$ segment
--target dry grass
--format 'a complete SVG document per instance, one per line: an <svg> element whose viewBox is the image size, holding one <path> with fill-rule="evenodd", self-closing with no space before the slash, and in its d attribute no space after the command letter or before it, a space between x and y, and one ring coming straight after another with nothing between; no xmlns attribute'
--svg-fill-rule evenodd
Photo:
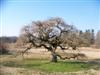
<svg viewBox="0 0 100 75"><path fill-rule="evenodd" d="M0 75L100 75L100 69L96 70L98 69L95 69L95 66L94 69L92 68L86 71L82 70L84 71L69 72L51 72L49 73L41 71L34 69L25 68L19 67L13 67L1 66L0 68L0 72L1 74ZM79 51L80 49L80 53L84 53L85 54L90 58L88 62L91 64L96 64L100 65L100 55L99 57L100 53L100 49L86 48L80 48ZM24 57L26 59L48 59L49 62L50 56L50 52L48 52L44 49L31 49L28 54L25 54ZM22 60L23 62L23 57L19 56L18 55L15 59L15 57L11 55L2 55L4 56L0 56L0 63L2 63L10 61L17 61L15 62L20 63ZM76 52L77 54L77 51L67 51L67 50L64 52L70 52L68 53L72 52Z"/></svg>
<svg viewBox="0 0 100 75"><path fill-rule="evenodd" d="M46 73L34 70L30 70L21 68L16 68L6 67L2 67L0 70L0 75L100 75L100 70L96 70L92 69L85 71L71 72L62 72L64 73L60 72Z"/></svg>

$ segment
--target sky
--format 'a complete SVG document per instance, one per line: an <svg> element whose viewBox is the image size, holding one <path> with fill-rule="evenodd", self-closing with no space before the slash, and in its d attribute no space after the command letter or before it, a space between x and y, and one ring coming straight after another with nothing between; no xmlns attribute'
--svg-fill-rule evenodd
<svg viewBox="0 0 100 75"><path fill-rule="evenodd" d="M87 29L93 29L95 30L95 34L99 29L100 31L100 1L98 0L0 0L0 36L19 36L21 28L26 24L30 24L33 21L41 20L42 21L47 19L51 17L59 17L63 18L66 23L69 24L73 24L77 29L85 31Z"/></svg>

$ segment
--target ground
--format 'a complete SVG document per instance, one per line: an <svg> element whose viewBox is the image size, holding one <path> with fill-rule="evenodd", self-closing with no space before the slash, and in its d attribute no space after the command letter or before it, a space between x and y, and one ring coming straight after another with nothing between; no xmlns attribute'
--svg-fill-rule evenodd
<svg viewBox="0 0 100 75"><path fill-rule="evenodd" d="M63 60L65 61L59 60L58 63L53 63L49 62L50 56L50 52L48 52L44 49L40 48L42 49L33 49L29 51L30 52L25 55L23 56L25 57L19 56L16 57L12 55L1 55L0 58L0 73L1 73L0 75L100 75L100 49L90 48L82 48L78 49L81 51L78 52L83 53L87 55L86 56L89 58L86 60ZM73 51L68 51L67 50L64 52L73 52ZM75 52L77 52L79 51L74 51Z"/></svg>

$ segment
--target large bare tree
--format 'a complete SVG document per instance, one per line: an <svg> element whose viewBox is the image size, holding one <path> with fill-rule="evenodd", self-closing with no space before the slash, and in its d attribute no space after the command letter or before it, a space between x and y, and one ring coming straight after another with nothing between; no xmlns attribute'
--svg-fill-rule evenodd
<svg viewBox="0 0 100 75"><path fill-rule="evenodd" d="M60 46L61 50L67 49L65 48L69 46L70 46L74 49L76 49L77 44L76 44L78 40L76 39L80 39L77 36L76 32L77 32L76 28L74 26L66 24L63 20L63 19L57 17L55 18L51 18L47 20L43 21L34 21L30 24L26 26L23 27L21 31L21 36L20 36L22 39L23 45L28 44L28 42L30 46L25 50L24 49L23 54L27 51L33 47L39 48L37 47L43 47L47 49L47 50L51 52L52 58L51 62L52 61L53 62L57 62L57 57L60 57L61 59L65 59L63 58L58 54L55 52L58 46L59 48Z"/></svg>

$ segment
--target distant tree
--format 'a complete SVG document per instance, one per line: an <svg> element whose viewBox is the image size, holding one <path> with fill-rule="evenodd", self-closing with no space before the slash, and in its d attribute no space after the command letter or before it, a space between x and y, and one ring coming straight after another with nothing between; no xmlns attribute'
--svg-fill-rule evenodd
<svg viewBox="0 0 100 75"><path fill-rule="evenodd" d="M0 36L0 41L2 41L2 43L15 43L17 41L17 37L13 36L15 37L11 36L13 37L2 36L1 38Z"/></svg>
<svg viewBox="0 0 100 75"><path fill-rule="evenodd" d="M53 62L57 62L57 57L62 58L60 59L65 59L63 58L58 54L56 52L58 46L59 48L60 46L61 50L67 49L64 47L68 46L67 47L69 46L73 48L71 49L76 49L77 44L76 44L78 40L77 31L77 30L74 26L66 24L61 18L53 18L43 21L38 21L34 22L33 20L32 24L25 26L22 28L20 36L20 40L21 40L23 44L21 45L29 44L30 46L21 53L23 54L27 51L33 47L39 48L37 47L43 47L47 49L47 50L51 52L52 58L51 62L52 61ZM76 39L77 37L77 41Z"/></svg>
<svg viewBox="0 0 100 75"><path fill-rule="evenodd" d="M84 47L82 46L90 46L91 36L90 30L86 30L85 32L81 31L79 31L79 35L80 39L79 38L80 46Z"/></svg>
<svg viewBox="0 0 100 75"><path fill-rule="evenodd" d="M93 28L91 31L91 44L94 44L95 41L94 30Z"/></svg>
<svg viewBox="0 0 100 75"><path fill-rule="evenodd" d="M80 46L85 46L90 47L88 46L93 45L95 40L94 32L93 28L92 30L89 29L87 30L84 32L83 33L80 29L79 34L79 35L81 39L80 42L81 42Z"/></svg>
<svg viewBox="0 0 100 75"><path fill-rule="evenodd" d="M80 37L81 36L83 35L83 31L81 29L79 32Z"/></svg>
<svg viewBox="0 0 100 75"><path fill-rule="evenodd" d="M99 30L96 35L96 37L95 44L97 48L100 48L100 30Z"/></svg>
<svg viewBox="0 0 100 75"><path fill-rule="evenodd" d="M82 46L86 46L89 47L89 46L94 44L94 39L95 41L94 34L94 30L93 29L91 30L90 29L86 30L85 32L82 32L81 30L79 34L83 41L84 42Z"/></svg>
<svg viewBox="0 0 100 75"><path fill-rule="evenodd" d="M84 33L81 29L79 32L79 35L80 39L78 39L79 43L79 46L83 47L83 45L84 47L86 43L84 42L86 41L84 37Z"/></svg>

